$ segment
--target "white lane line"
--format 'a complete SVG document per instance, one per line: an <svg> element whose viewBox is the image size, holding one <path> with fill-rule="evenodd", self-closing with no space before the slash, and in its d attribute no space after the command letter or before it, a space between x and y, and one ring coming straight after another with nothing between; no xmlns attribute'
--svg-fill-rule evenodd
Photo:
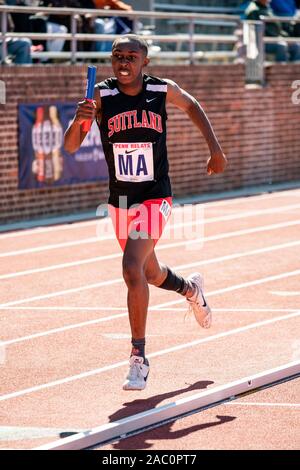
<svg viewBox="0 0 300 470"><path fill-rule="evenodd" d="M289 227L299 225L299 220L289 222L273 224L265 226L260 226L253 228L249 229L237 230L237 231L221 233L220 235L215 235L206 237L202 237L186 241L178 242L167 244L160 244L156 247L156 251L177 247L186 247L190 250L191 245L200 245L201 249L204 242L224 239L256 233L272 230L274 230L285 227Z"/></svg>
<svg viewBox="0 0 300 470"><path fill-rule="evenodd" d="M256 328L274 323L279 321L283 321L300 316L300 311L299 311L292 314L258 322L214 335L187 343L186 343L148 354L149 359L150 358L156 357L175 352L219 339L247 331ZM126 360L88 371L78 374L28 388L0 396L0 401L3 401L22 396L53 387L96 375L121 367L128 365L128 360Z"/></svg>
<svg viewBox="0 0 300 470"><path fill-rule="evenodd" d="M29 235L36 235L49 232L57 232L63 230L70 230L90 226L96 225L103 222L104 219L96 218L96 211L95 213L95 220L89 221L78 221L66 223L49 227L37 227L8 233L0 234L0 241L4 239L22 237ZM243 204L243 202L266 200L272 201L273 199L291 197L296 197L300 196L300 191L296 189L292 190L284 190L272 193L273 194L260 194L248 196L243 196L232 199L228 199L217 201L212 201L195 203L194 205L200 205L208 208L226 205L226 206L230 205ZM182 206L174 206L174 210L179 210Z"/></svg>
<svg viewBox="0 0 300 470"><path fill-rule="evenodd" d="M225 403L223 404L228 405L249 406L253 406L270 407L280 407L295 408L299 408L300 406L300 404L280 403L271 403L247 402L243 402L234 401Z"/></svg>
<svg viewBox="0 0 300 470"><path fill-rule="evenodd" d="M16 343L61 332L64 332L68 330L89 326L108 321L113 320L120 318L127 317L128 315L127 311L117 315L113 315L97 319L90 320L83 322L53 329L14 339L5 341L2 341L2 345L5 346ZM265 278L259 279L217 290L206 293L205 296L208 297L221 294L225 292L229 292L247 287L264 283L274 280L280 279L291 276L300 274L300 270L291 272L284 273L274 276L270 276ZM185 298L177 300L170 301L159 304L149 308L149 312L154 309L159 309L184 302L186 302Z"/></svg>
<svg viewBox="0 0 300 470"><path fill-rule="evenodd" d="M42 273L56 270L63 269L71 268L99 262L105 260L107 260L121 257L123 253L118 253L113 255L107 255L90 258L88 258L78 261L64 263L48 266L41 268L37 268L6 274L0 275L1 280L14 278L17 277Z"/></svg>
<svg viewBox="0 0 300 470"><path fill-rule="evenodd" d="M13 256L18 256L24 254L29 254L34 253L61 248L73 246L78 246L84 244L93 243L97 243L95 242L99 241L98 237L88 237L90 238L85 238L81 240L72 241L54 244L43 245L43 246L38 247L12 251L8 252L4 252L0 253L0 258L3 258Z"/></svg>
<svg viewBox="0 0 300 470"><path fill-rule="evenodd" d="M92 243L95 243L106 240L112 240L115 238L113 234L109 236L99 237L92 237L80 240L47 245L31 248L0 253L0 258L40 252L55 249ZM292 204L294 205L281 206L273 208L260 210L243 212L218 217L206 218L208 219L203 218L203 225L223 221L242 219L259 215L263 215L276 213L281 214L281 212L291 211L291 210L300 208L300 204ZM198 219L197 221L185 222L178 224L171 224L168 229L171 230L173 226L182 227L192 226L199 223ZM110 221L109 223L111 227Z"/></svg>
<svg viewBox="0 0 300 470"><path fill-rule="evenodd" d="M87 264L94 263L111 259L120 258L123 254L117 253L118 254L105 255L97 257L91 258L86 259L78 261L65 263L38 268L22 271L6 274L0 275L0 280L9 279L13 278L27 275L31 275L56 270L70 268L77 266L81 266Z"/></svg>
<svg viewBox="0 0 300 470"><path fill-rule="evenodd" d="M59 333L74 329L90 326L104 322L111 321L109 320L114 320L128 316L127 312L122 313L113 315L83 322L62 327L60 327L37 333L30 335L25 336L10 340L5 341L1 341L2 347L17 343L18 343L34 339L46 336L53 334Z"/></svg>
<svg viewBox="0 0 300 470"><path fill-rule="evenodd" d="M249 256L260 254L266 252L270 252L298 245L300 241L296 241L282 244L245 252L237 253L233 254L192 263L187 264L183 265L175 266L174 269L179 269L183 270L191 268L191 267L208 265L210 264L227 261L244 257ZM118 279L109 280L91 284L79 287L55 292L27 298L11 301L6 303L0 304L0 308L11 306L34 301L46 299L78 292L92 289L109 285L113 285L119 283L124 283L123 278L116 278Z"/></svg>
<svg viewBox="0 0 300 470"><path fill-rule="evenodd" d="M239 236L243 236L249 234L285 228L293 226L300 225L300 219L298 220L263 226L231 232L227 232L216 235L194 239L188 242L186 240L182 242L176 242L168 244L164 244L156 246L156 251L159 250L169 249L175 247L189 245L196 243L202 243L224 239ZM89 258L83 260L65 263L49 266L42 268L38 268L22 271L0 275L0 280L9 279L21 276L41 273L61 269L66 269L72 267L85 265L111 259L121 258L124 254L120 253ZM289 243L294 243L296 247L299 241ZM193 263L188 266L192 267Z"/></svg>
<svg viewBox="0 0 300 470"><path fill-rule="evenodd" d="M290 297L296 296L300 296L300 291L269 291L269 293L277 296Z"/></svg>
<svg viewBox="0 0 300 470"><path fill-rule="evenodd" d="M278 312L294 312L299 309L299 306L298 306L294 308L224 308L218 308L214 307L213 310L215 312L251 312L255 313ZM153 311L186 311L187 309L183 307L163 307L159 308L153 307L150 309Z"/></svg>
<svg viewBox="0 0 300 470"><path fill-rule="evenodd" d="M27 229L18 229L17 231L13 231L8 233L0 233L0 241L6 239L15 238L38 235L45 233L53 232L57 232L65 230L70 230L85 227L92 226L99 222L99 221L103 219L96 220L96 211L95 214L95 219L90 221L82 222L77 222L79 221L74 222L59 224L53 226L47 227L35 227Z"/></svg>
<svg viewBox="0 0 300 470"><path fill-rule="evenodd" d="M104 307L100 306L96 307L89 307L81 306L83 307L61 306L51 306L47 307L41 306L39 307L25 306L17 307L3 307L2 310L28 311L26 310L35 311L83 311L122 311L126 310L126 307ZM216 308L214 307L213 311L228 312L289 312L293 312L299 308L299 306L294 308ZM153 311L186 311L186 308L182 307L159 308L153 307L148 307Z"/></svg>
<svg viewBox="0 0 300 470"><path fill-rule="evenodd" d="M88 290L94 289L108 285L117 284L123 282L123 278L115 278L117 279L90 284L80 287L68 289L38 296L12 301L2 304L0 304L0 308L16 305L24 303L32 302L38 300L48 299L56 297L63 295L67 295Z"/></svg>
<svg viewBox="0 0 300 470"><path fill-rule="evenodd" d="M229 261L231 260L248 256L258 255L263 253L267 253L288 248L291 248L300 245L300 240L297 241L289 242L262 248L251 250L247 252L240 252L233 254L214 258L197 262L190 263L178 265L173 269L184 270L199 266L212 264L220 262Z"/></svg>
<svg viewBox="0 0 300 470"><path fill-rule="evenodd" d="M300 275L300 269L293 271L284 273L270 276L256 280L250 281L226 288L219 289L206 293L205 292L205 297L222 294L243 288L250 287L261 284L286 278L293 276L297 276ZM185 299L179 299L181 300L166 302L155 306L159 308L185 302Z"/></svg>
<svg viewBox="0 0 300 470"><path fill-rule="evenodd" d="M14 441L45 438L47 437L58 438L60 434L65 433L70 433L85 432L82 430L76 430L73 428L57 428L35 427L31 427L9 426L0 426L0 441Z"/></svg>
<svg viewBox="0 0 300 470"><path fill-rule="evenodd" d="M37 311L41 310L41 311L45 310L56 311L62 310L61 311L112 311L118 311L126 309L126 307L105 307L101 306L97 307L90 307L84 306L80 307L76 306L72 307L73 306L51 306L47 307L43 306L39 307L33 306L21 306L17 307L3 307L0 309L5 310L17 310L15 311L26 310ZM296 309L292 309L293 311Z"/></svg>

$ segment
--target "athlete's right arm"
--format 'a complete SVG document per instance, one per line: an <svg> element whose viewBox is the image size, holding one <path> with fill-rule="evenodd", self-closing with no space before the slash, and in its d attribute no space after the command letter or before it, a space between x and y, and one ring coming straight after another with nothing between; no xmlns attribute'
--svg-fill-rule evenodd
<svg viewBox="0 0 300 470"><path fill-rule="evenodd" d="M72 153L76 152L80 148L81 144L88 133L82 129L82 124L84 121L89 120L93 121L96 117L100 122L101 114L101 100L99 91L99 87L95 87L94 98L93 102L85 100L78 103L75 115L71 123L66 131L64 135L64 147L67 152Z"/></svg>

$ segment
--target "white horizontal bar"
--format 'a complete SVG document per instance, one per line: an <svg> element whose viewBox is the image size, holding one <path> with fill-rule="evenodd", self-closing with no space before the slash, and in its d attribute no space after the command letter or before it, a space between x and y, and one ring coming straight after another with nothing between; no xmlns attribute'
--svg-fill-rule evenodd
<svg viewBox="0 0 300 470"><path fill-rule="evenodd" d="M295 361L276 368L272 369L211 389L160 407L151 409L147 411L79 433L75 435L40 446L33 450L78 450L101 444L132 432L140 431L147 427L161 423L166 420L172 419L201 408L215 404L234 397L241 394L300 373L300 361Z"/></svg>
<svg viewBox="0 0 300 470"><path fill-rule="evenodd" d="M179 34L173 34L163 35L153 34L145 36L145 39L149 40L153 40L157 42L166 42L166 43L190 41L197 43L235 43L237 40L237 36L233 35L224 35L202 34L194 34L192 37L188 34L181 33ZM27 39L28 38L36 40L59 39L72 40L72 34L68 33L19 33L7 32L4 37L11 38L23 38L25 34ZM75 37L77 41L113 41L121 36L114 34L84 34L78 33ZM62 55L66 56L66 53L59 53Z"/></svg>
<svg viewBox="0 0 300 470"><path fill-rule="evenodd" d="M281 403L257 402L242 402L236 401L238 402L230 402L224 403L227 405L232 406L230 405L241 406L249 406L268 407L272 407L299 408L300 406L300 404L296 403L297 404L291 403Z"/></svg>
<svg viewBox="0 0 300 470"><path fill-rule="evenodd" d="M187 59L191 56L189 52L179 51L170 51L166 52L162 51L152 51L150 50L148 54L149 58L166 59ZM227 51L194 51L194 59L225 58L236 58L236 51ZM71 52L33 52L32 55L33 58L43 58L48 59L52 58L61 59L71 59ZM76 52L76 58L92 59L93 58L104 59L111 60L111 52Z"/></svg>
<svg viewBox="0 0 300 470"><path fill-rule="evenodd" d="M280 40L290 44L297 43L295 44L299 43L299 37L281 37ZM274 44L278 43L278 37L266 37L265 35L264 39L264 43L267 44Z"/></svg>
<svg viewBox="0 0 300 470"><path fill-rule="evenodd" d="M275 16L270 17L262 16L261 19L263 22L270 23L274 22L275 19L275 21L284 22L291 22L295 23L300 22L300 20L298 16L288 17L290 16L279 16L273 17ZM285 36L284 39L285 41Z"/></svg>
<svg viewBox="0 0 300 470"><path fill-rule="evenodd" d="M105 9L60 8L46 7L15 6L0 6L0 12L17 13L43 13L53 15L64 15L69 16L73 14L78 15L84 15L88 14L92 16L101 17L116 17L120 16L120 10L109 10L109 12ZM234 15L223 13L201 13L167 12L160 12L133 10L135 11L126 11L122 15L133 19L146 18L167 19L171 18L188 19L222 19L231 21L234 20L240 21L240 17L238 15Z"/></svg>

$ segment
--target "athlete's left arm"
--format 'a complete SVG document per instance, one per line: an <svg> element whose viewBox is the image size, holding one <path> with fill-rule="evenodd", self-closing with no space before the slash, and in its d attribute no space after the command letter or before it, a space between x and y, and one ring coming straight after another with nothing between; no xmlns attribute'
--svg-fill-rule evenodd
<svg viewBox="0 0 300 470"><path fill-rule="evenodd" d="M221 173L224 171L227 164L227 160L220 145L209 120L203 109L197 100L187 92L179 87L176 83L169 79L165 79L168 87L167 96L167 103L170 103L187 113L187 114L192 121L202 133L208 145L211 155L207 162L207 172L209 175L213 173Z"/></svg>

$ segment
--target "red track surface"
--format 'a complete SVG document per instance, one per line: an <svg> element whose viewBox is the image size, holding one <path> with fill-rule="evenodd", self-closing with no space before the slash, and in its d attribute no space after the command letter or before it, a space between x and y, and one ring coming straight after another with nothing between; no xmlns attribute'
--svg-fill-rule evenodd
<svg viewBox="0 0 300 470"><path fill-rule="evenodd" d="M188 396L206 388L224 384L289 362L300 358L300 268L299 264L300 190L275 194L204 204L204 244L191 244L187 250L180 240L161 240L157 253L160 260L169 264L185 275L198 270L204 274L208 299L214 311L214 324L210 330L199 330L193 317L184 320L185 304L180 296L158 289L151 289L151 306L158 309L149 312L147 350L151 365L149 383L145 392L123 392L121 386L127 370L130 336L126 309L126 289L121 277L121 254L116 240L97 240L96 227L100 232L101 223L91 222L0 235L0 261L1 297L0 311L2 352L5 347L6 358L1 368L1 411L0 448L32 448L58 438L60 434L93 427ZM299 412L300 380L295 380L244 398L237 402L267 403L265 406L233 403L216 407L105 448L130 449L251 449L256 448L297 449L300 441L295 415ZM100 257L114 255L109 260Z"/></svg>

